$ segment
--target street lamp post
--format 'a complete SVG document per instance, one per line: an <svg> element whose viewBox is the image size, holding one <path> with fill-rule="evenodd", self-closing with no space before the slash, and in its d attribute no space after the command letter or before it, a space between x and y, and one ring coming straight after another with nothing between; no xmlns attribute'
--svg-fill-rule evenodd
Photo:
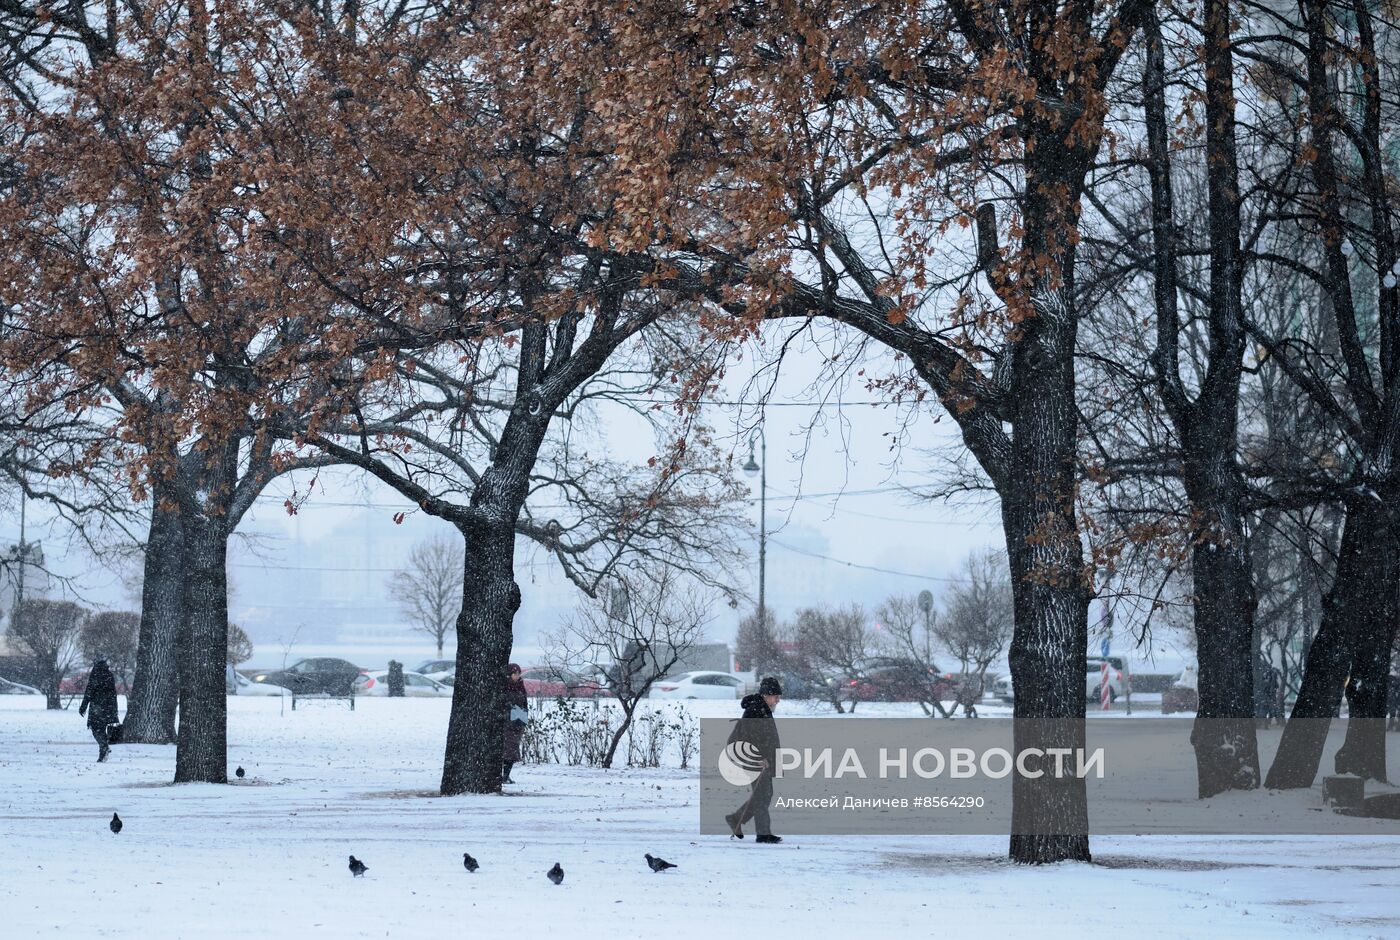
<svg viewBox="0 0 1400 940"><path fill-rule="evenodd" d="M761 462L755 462L754 441L751 436L749 457L743 467L744 472L750 477L757 475L760 481L760 520L758 613L760 626L766 625L766 607L765 586L766 568L766 440L763 423L760 422L758 436Z"/></svg>

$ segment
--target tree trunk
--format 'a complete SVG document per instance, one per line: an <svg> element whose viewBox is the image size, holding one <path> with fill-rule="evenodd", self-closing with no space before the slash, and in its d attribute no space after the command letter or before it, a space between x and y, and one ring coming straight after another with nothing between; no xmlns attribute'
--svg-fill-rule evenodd
<svg viewBox="0 0 1400 940"><path fill-rule="evenodd" d="M227 706L225 684L228 628L226 559L228 536L227 524L222 514L195 518L187 517L184 521L186 638L182 651L179 726L177 744L175 782L227 783Z"/></svg>
<svg viewBox="0 0 1400 940"><path fill-rule="evenodd" d="M514 578L513 565L515 542L513 514L506 522L474 527L466 537L463 605L457 621L456 679L453 692L441 788L442 795L498 792L501 786L505 672L513 644L513 618L521 603L521 592ZM493 514L497 521L505 514Z"/></svg>
<svg viewBox="0 0 1400 940"><path fill-rule="evenodd" d="M1237 386L1235 393L1216 401L1202 396L1189 411L1192 418L1182 426L1185 453L1184 480L1190 506L1197 521L1192 538L1192 576L1194 623L1197 645L1199 706L1191 735L1197 765L1198 797L1204 799L1229 790L1247 790L1259 787L1260 775L1254 707L1255 626L1257 601L1254 585L1254 567L1242 506L1244 485L1235 461Z"/></svg>
<svg viewBox="0 0 1400 940"><path fill-rule="evenodd" d="M1076 426L1073 352L1077 327L1072 296L1072 258L1065 258L1059 273L1065 286L1032 294L1036 315L1021 327L1026 334L1015 346L1012 404L1014 433L1007 485L1001 488L1002 516L1013 588L1014 631L1008 657L1015 689L1014 738L1017 755L1031 749L1067 748L1074 754L1085 746L1084 706L1089 591L1075 510ZM1076 775L1057 775L1047 770L1040 778L1014 773L1010 858L1017 863L1035 864L1090 859L1087 794L1084 780Z"/></svg>
<svg viewBox="0 0 1400 940"><path fill-rule="evenodd" d="M176 741L175 723L179 692L179 669L178 648L184 617L183 537L179 511L161 507L163 488L157 488L153 501L151 522L145 552L142 612L134 682L123 727L124 740L133 743L167 744Z"/></svg>
<svg viewBox="0 0 1400 940"><path fill-rule="evenodd" d="M1364 498L1348 505L1333 583L1323 603L1321 624L1307 652L1302 684L1265 782L1266 787L1274 789L1305 788L1313 786L1332 717L1337 713L1347 676L1352 667L1359 637L1394 610L1395 565L1378 546L1387 541L1381 537L1387 521L1384 508L1372 499Z"/></svg>
<svg viewBox="0 0 1400 940"><path fill-rule="evenodd" d="M1255 601L1246 535L1236 525L1214 526L1197 538L1192 554L1195 628L1197 638L1199 707L1190 738L1196 754L1199 799L1230 790L1258 788L1260 774L1254 711L1254 656L1253 652ZM1193 501L1193 508L1202 512L1203 504ZM1220 528L1234 530L1228 536Z"/></svg>
<svg viewBox="0 0 1400 940"><path fill-rule="evenodd" d="M1334 767L1337 774L1354 774L1370 779L1386 781L1386 728L1390 666L1396 635L1398 591L1400 587L1400 557L1390 525L1384 525L1370 544L1381 572L1378 580L1366 586L1374 595L1374 616L1356 625L1350 669L1350 679L1346 686L1348 717L1344 744L1335 755Z"/></svg>
<svg viewBox="0 0 1400 940"><path fill-rule="evenodd" d="M603 769L611 769L615 754L623 737L629 729L639 700L634 700L630 708L624 705L622 706L624 714L623 720L612 736L610 743L601 765Z"/></svg>

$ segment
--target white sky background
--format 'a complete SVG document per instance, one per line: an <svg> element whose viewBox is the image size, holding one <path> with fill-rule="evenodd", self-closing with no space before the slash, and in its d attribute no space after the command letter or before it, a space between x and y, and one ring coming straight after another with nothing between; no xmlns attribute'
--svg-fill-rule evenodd
<svg viewBox="0 0 1400 940"><path fill-rule="evenodd" d="M862 404L882 398L854 380L832 397L851 404L823 406L814 429L813 384L832 348L806 341L790 351L766 408L768 505L767 603L784 620L802 605L860 603L872 610L888 594L945 590L968 551L1003 544L994 500L918 501L900 488L931 485L947 465L927 452L957 444L955 425L945 417L936 424L937 404L920 405L901 452L891 451L891 441L904 423L897 408ZM243 522L230 550L231 619L248 627L259 650L257 661L291 643L305 655L308 643L326 644L327 622L338 618L335 643L404 647L406 657L428 649L427 638L404 642L403 622L385 584L416 541L439 534L454 535L451 526L418 512L395 526L393 515L412 506L391 490L355 472L322 471L315 494L293 518L281 506L295 484L305 490L308 475L276 480ZM516 622L517 648L529 650L566 615L581 596L543 553L522 540L516 561L524 602ZM30 539L43 538L51 569L76 578L83 602L95 608L140 606L122 589L120 573L75 545L43 508L30 504ZM727 406L707 408L708 422L742 465L754 411ZM656 452L650 434L622 419L608 420L610 457L643 462ZM757 598L758 481L745 479L751 488L748 582L741 587ZM740 398L754 373L751 348L730 370L721 395L726 402ZM752 605L735 610L717 601L711 639L731 642L738 620ZM0 542L17 540L19 518L12 504L0 512Z"/></svg>

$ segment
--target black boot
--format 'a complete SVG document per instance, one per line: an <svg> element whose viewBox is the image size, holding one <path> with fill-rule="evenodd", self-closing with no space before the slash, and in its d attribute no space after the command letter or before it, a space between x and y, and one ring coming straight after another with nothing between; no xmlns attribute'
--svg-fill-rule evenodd
<svg viewBox="0 0 1400 940"><path fill-rule="evenodd" d="M513 762L503 762L503 783L513 784L514 782L511 778L510 773L513 766Z"/></svg>
<svg viewBox="0 0 1400 940"><path fill-rule="evenodd" d="M742 823L738 814L734 814L726 815L725 820L731 831L731 838L736 838L741 840L745 838L742 828Z"/></svg>
<svg viewBox="0 0 1400 940"><path fill-rule="evenodd" d="M755 841L760 844L778 844L782 842L782 838L770 833L771 834L758 834Z"/></svg>

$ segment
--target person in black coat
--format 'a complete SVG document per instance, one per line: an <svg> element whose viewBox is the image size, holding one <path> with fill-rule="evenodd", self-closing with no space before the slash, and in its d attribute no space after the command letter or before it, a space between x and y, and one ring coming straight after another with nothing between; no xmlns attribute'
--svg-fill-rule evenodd
<svg viewBox="0 0 1400 940"><path fill-rule="evenodd" d="M99 746L99 762L104 762L110 753L109 728L118 722L118 708L115 678L104 657L98 658L90 671L79 711L80 716L86 714L88 727Z"/></svg>
<svg viewBox="0 0 1400 940"><path fill-rule="evenodd" d="M764 844L778 844L782 839L772 833L769 808L773 798L773 779L777 766L777 753L780 741L773 713L779 702L783 691L777 677L765 677L760 684L759 693L745 696L741 701L742 713L729 742L742 741L751 744L756 751L762 766L761 772L751 785L751 795L745 804L725 818L734 836L743 839L742 825L752 819L755 824L757 842Z"/></svg>
<svg viewBox="0 0 1400 940"><path fill-rule="evenodd" d="M502 750L503 770L503 783L514 783L510 775L513 764L521 760L521 741L527 720L528 712L528 700L519 665L512 663L507 666L507 677L505 685L505 707L506 711L503 734Z"/></svg>

